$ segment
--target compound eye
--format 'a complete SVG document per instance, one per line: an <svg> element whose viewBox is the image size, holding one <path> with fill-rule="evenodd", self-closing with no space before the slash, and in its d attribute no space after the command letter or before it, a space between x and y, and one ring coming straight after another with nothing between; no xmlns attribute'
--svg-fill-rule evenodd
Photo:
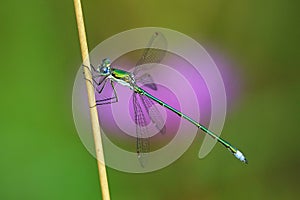
<svg viewBox="0 0 300 200"><path fill-rule="evenodd" d="M111 63L110 59L106 58L102 60L102 62L103 64L108 66L108 65L112 64Z"/></svg>
<svg viewBox="0 0 300 200"><path fill-rule="evenodd" d="M107 67L102 67L100 71L102 72L100 73L107 74L109 73L109 68Z"/></svg>

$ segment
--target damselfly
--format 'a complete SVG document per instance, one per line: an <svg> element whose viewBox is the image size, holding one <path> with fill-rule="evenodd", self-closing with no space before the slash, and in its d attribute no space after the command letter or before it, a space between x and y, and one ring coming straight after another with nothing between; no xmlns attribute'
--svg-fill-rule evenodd
<svg viewBox="0 0 300 200"><path fill-rule="evenodd" d="M137 63L132 73L130 72L114 68L111 65L111 61L107 58L103 60L101 64L96 68L91 65L93 80L91 82L94 86L96 92L101 93L103 90L107 82L109 82L113 90L114 96L109 98L96 100L96 106L106 104L114 103L118 102L117 93L113 84L117 83L130 88L133 92L133 105L135 117L137 142L136 145L137 156L142 166L144 165L143 160L144 154L149 153L149 138L145 137L147 131L145 127L146 125L146 121L145 116L137 97L139 96L145 109L151 120L155 125L158 130L162 133L165 133L166 129L165 125L163 124L163 120L158 110L153 102L155 102L180 116L188 121L216 140L230 151L236 158L247 164L247 160L243 154L235 147L211 131L203 125L166 103L146 91L137 85L137 83L142 83L146 86L156 91L157 87L153 81L152 77L148 74L139 75L143 69L142 65L146 63L159 63L163 58L166 52L166 50L155 48L155 44L161 40L166 40L162 34L163 33L156 32L152 37L140 60ZM102 79L97 80L100 76ZM151 107L151 115L149 110Z"/></svg>

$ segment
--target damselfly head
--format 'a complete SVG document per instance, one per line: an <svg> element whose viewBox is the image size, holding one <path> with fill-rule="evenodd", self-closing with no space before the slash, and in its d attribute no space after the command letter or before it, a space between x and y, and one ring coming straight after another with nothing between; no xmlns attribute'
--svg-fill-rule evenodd
<svg viewBox="0 0 300 200"><path fill-rule="evenodd" d="M102 60L102 63L99 67L99 71L101 75L109 75L111 73L111 69L110 67L111 63L110 59L106 58Z"/></svg>

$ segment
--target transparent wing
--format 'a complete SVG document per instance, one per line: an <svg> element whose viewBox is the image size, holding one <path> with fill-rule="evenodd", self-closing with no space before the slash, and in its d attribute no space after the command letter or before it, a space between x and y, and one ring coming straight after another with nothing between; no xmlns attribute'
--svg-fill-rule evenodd
<svg viewBox="0 0 300 200"><path fill-rule="evenodd" d="M141 95L140 96L140 97L146 110L147 111L152 122L153 123L154 123L156 127L160 132L160 133L164 134L166 132L166 128L163 122L165 122L164 121L158 109L151 99L148 98L148 97Z"/></svg>
<svg viewBox="0 0 300 200"><path fill-rule="evenodd" d="M141 77L137 78L136 79L137 82L152 89L153 90L157 90L157 87L152 78L150 74L145 73L145 75L144 73Z"/></svg>
<svg viewBox="0 0 300 200"><path fill-rule="evenodd" d="M155 66L156 64L161 62L161 60L165 57L166 53L167 45L167 41L163 34L159 32L155 32L152 36L148 44L146 49L144 51L142 56L139 61L138 61L134 70L133 73L136 77L136 81L154 90L157 90L157 87L153 80L153 79L150 74L144 73L140 73L150 68ZM142 101L144 106L148 113L152 122L154 123L156 127L162 134L166 132L166 128L163 123L163 119L158 109L152 101L148 98L142 95L140 97ZM143 66L143 64L147 64L145 63L152 63L151 65Z"/></svg>
<svg viewBox="0 0 300 200"><path fill-rule="evenodd" d="M166 54L167 45L167 41L163 34L159 32L155 32L152 36L149 42L140 59L139 59L133 72L133 73L136 77L140 72L141 71L152 67L156 64L154 63L160 63ZM148 65L148 67L143 66L141 65L146 64L148 63L153 63L153 65Z"/></svg>
<svg viewBox="0 0 300 200"><path fill-rule="evenodd" d="M137 98L137 94L135 93L133 93L133 104L135 115L136 130L137 138L137 144L136 142L137 148L136 146L138 158L140 163L142 167L144 167L146 162L146 155L149 151L150 150L149 145L149 139L147 136L147 130L145 117Z"/></svg>

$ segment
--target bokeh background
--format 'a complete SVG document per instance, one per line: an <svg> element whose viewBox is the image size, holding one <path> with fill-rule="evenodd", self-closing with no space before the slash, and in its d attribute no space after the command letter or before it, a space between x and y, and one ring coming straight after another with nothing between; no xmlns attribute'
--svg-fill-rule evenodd
<svg viewBox="0 0 300 200"><path fill-rule="evenodd" d="M269 0L189 1L167 0L137 1L139 0L109 1L91 0L83 2L88 40L90 50L105 39L115 34L128 29L146 26L158 26L172 29L185 33L198 41L208 49L215 49L232 64L232 68L240 74L240 82L234 82L240 86L240 93L235 99L230 107L222 136L241 147L249 159L249 165L245 166L238 162L219 145L203 160L199 160L197 155L200 144L196 141L181 158L171 165L159 171L146 174L128 174L108 168L108 175L112 199L292 199L299 198L299 180L300 176L299 143L300 84L299 39L299 1ZM81 59L73 1L54 1L39 0L19 1L13 0L0 3L0 31L1 81L0 172L0 199L101 199L96 162L83 146L76 132L72 117L71 100L73 82Z"/></svg>

